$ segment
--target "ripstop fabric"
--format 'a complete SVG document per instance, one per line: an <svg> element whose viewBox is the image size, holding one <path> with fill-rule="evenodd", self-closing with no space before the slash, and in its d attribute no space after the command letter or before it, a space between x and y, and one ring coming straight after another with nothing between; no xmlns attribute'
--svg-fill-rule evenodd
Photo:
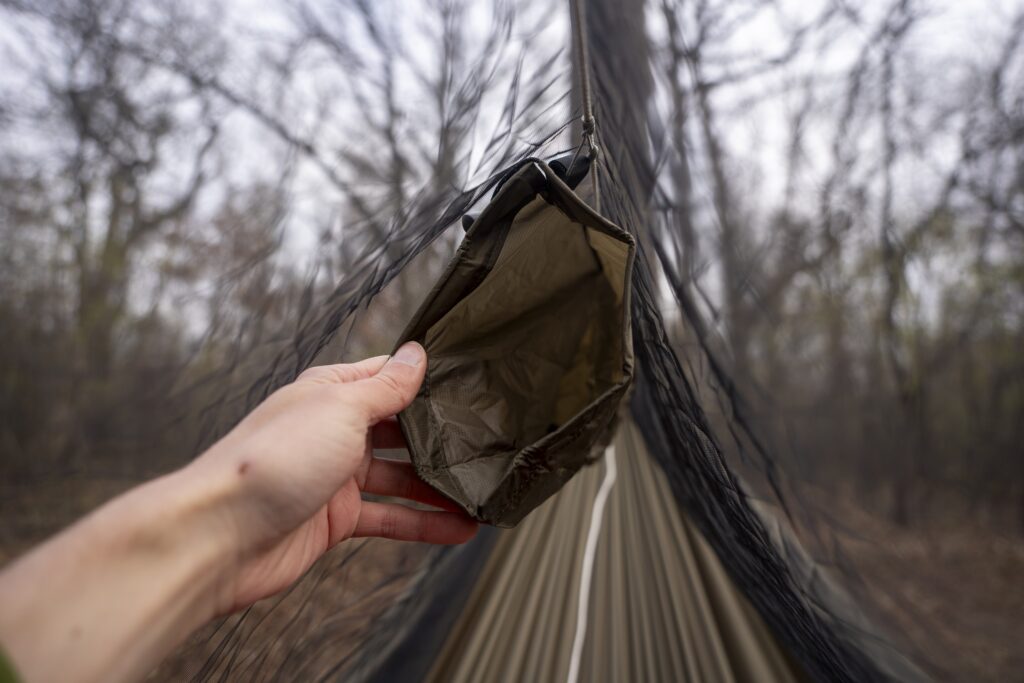
<svg viewBox="0 0 1024 683"><path fill-rule="evenodd" d="M600 456L634 372L630 318L630 285L635 249L632 236L594 211L544 161L529 159L514 167L489 204L470 225L457 253L396 344L412 340L422 343L428 355L427 376L413 404L398 416L418 475L479 520L499 526L512 526L562 487L583 465Z"/></svg>

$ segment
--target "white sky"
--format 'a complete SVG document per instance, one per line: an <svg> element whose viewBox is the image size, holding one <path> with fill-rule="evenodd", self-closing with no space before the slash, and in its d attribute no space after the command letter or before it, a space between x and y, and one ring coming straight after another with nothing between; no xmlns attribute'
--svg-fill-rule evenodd
<svg viewBox="0 0 1024 683"><path fill-rule="evenodd" d="M865 36L849 31L812 46L805 57L773 75L717 92L714 100L723 112L722 131L746 208L763 217L780 202L785 182L785 152L788 141L788 119L801 100L799 91L783 96L776 94L811 74L821 84L820 92L826 95L854 59ZM971 69L994 58L1020 0L935 0L919 4L928 8L928 18L907 37L905 54L915 57L897 65L904 75L912 69L915 92L933 110L954 99L971 77ZM314 137L323 150L363 149L367 145L343 75L319 53L309 52L291 74L286 98L270 107L300 135ZM224 78L233 89L256 97L273 90L271 76L262 66L266 55L281 56L295 34L291 3L260 0L226 0L214 11L222 34L231 42L233 55ZM283 145L248 115L233 112L223 123L226 146L216 176L225 183L243 185L255 177L273 180L281 171ZM33 42L44 56L55 51L33 20L22 20L0 26L0 60L14 68L0 69L0 92L9 105L21 108L43 101L36 78L24 65L38 68L42 62L28 46ZM336 219L343 196L314 165L304 161L293 178L294 201L286 245L295 259L304 259L325 221ZM933 136L925 157L900 162L896 211L913 215L930 202L936 188L936 178L925 158L946 159L957 153L951 139ZM376 3L416 61L430 62L433 56L426 36L437 28L430 23L426 0L390 0ZM825 112L809 129L806 144L807 167L796 202L811 211L816 205L816 191L831 161L834 112ZM556 0L516 4L522 12L520 27L540 23L544 45L568 46L566 3ZM734 34L728 51L779 54L784 33L772 14L767 12ZM58 138L41 123L28 120L8 131L4 144L31 157ZM406 69L398 74L411 135L429 106ZM827 0L780 0L779 6L790 25L799 25L817 14ZM489 3L471 3L473 33L486 35ZM885 1L869 0L855 4L867 27L873 26ZM345 26L349 47L361 52L368 39L358 26ZM878 130L864 130L864 158L878 153ZM569 50L545 69L565 72ZM516 41L501 59L510 69L517 55ZM649 16L655 36L660 32L656 6ZM498 87L490 111L498 107L506 94ZM490 133L493 122L478 121L478 133ZM326 1L316 7L330 8L334 4ZM699 179L704 169L694 169Z"/></svg>

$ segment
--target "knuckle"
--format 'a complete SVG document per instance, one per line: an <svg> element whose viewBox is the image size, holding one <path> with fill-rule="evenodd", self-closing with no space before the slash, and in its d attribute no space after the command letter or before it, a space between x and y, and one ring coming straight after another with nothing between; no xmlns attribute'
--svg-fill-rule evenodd
<svg viewBox="0 0 1024 683"><path fill-rule="evenodd" d="M299 374L296 381L321 383L337 381L337 377L333 371L333 366L314 366L306 369Z"/></svg>
<svg viewBox="0 0 1024 683"><path fill-rule="evenodd" d="M398 516L393 509L386 509L382 514L380 521L380 535L386 538L395 538L399 530L399 523Z"/></svg>
<svg viewBox="0 0 1024 683"><path fill-rule="evenodd" d="M377 381L388 393L396 398L403 398L405 393L403 386L396 377L388 373L380 373L374 377Z"/></svg>

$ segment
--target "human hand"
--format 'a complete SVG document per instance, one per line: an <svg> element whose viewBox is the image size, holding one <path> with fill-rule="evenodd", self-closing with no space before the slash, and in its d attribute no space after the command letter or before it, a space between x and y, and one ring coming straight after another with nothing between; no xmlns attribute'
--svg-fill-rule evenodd
<svg viewBox="0 0 1024 683"><path fill-rule="evenodd" d="M217 615L228 613L287 587L330 547L352 536L371 536L436 543L461 543L473 537L478 525L418 479L409 464L373 458L372 447L399 447L403 441L393 416L412 401L426 373L426 354L417 344L406 344L391 358L379 357L352 364L311 368L293 383L278 390L226 436L188 466L126 492L0 571L0 640L25 680L137 681L196 628ZM361 493L375 493L423 502L445 510L422 511L395 504L363 501Z"/></svg>
<svg viewBox="0 0 1024 683"><path fill-rule="evenodd" d="M394 415L411 403L425 375L426 354L418 344L408 343L392 357L375 357L354 364L311 367L294 382L278 390L191 466L213 478L231 478L222 510L234 533L237 559L226 572L218 601L219 611L227 613L281 590L301 576L327 550L347 538L371 536L443 544L463 543L473 537L478 525L445 498L417 478L411 464L373 457L373 448L397 448L405 445ZM442 511L423 511L397 504L362 500L362 492L405 498L438 507Z"/></svg>

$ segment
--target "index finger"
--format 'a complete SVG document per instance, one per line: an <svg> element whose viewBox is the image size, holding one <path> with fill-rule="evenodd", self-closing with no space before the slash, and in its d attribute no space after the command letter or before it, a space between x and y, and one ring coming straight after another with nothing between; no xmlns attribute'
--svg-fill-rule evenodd
<svg viewBox="0 0 1024 683"><path fill-rule="evenodd" d="M381 370L389 357L384 355L367 358L353 363L316 366L308 368L298 377L297 381L327 384L344 384L357 381L371 377Z"/></svg>

